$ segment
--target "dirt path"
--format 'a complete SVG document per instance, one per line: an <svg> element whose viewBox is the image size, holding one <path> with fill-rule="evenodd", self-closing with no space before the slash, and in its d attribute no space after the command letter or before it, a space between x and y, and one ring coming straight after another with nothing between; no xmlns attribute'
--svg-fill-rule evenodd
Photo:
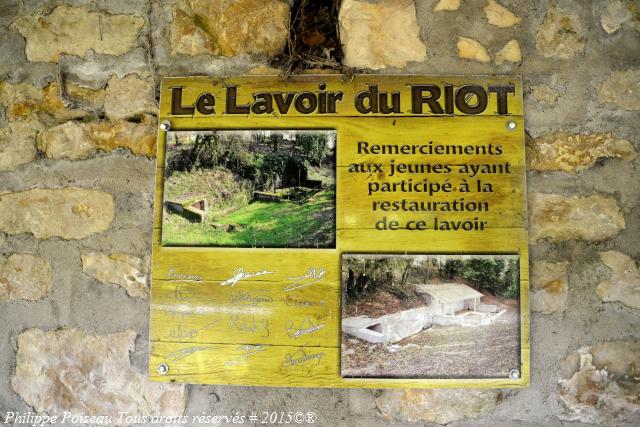
<svg viewBox="0 0 640 427"><path fill-rule="evenodd" d="M393 377L434 377L443 378L466 377L507 377L510 370L520 368L520 347L519 314L518 306L512 303L501 303L496 301L499 308L507 311L492 324L477 327L435 326L394 345L371 344L343 334L342 349L342 376Z"/></svg>

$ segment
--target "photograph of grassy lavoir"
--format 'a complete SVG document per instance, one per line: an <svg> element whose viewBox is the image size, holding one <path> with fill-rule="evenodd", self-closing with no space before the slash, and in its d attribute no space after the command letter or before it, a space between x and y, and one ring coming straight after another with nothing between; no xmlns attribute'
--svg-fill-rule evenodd
<svg viewBox="0 0 640 427"><path fill-rule="evenodd" d="M281 247L335 248L335 131L315 130L238 130L234 131L207 131L171 132L167 134L163 216L162 223L162 244L167 246Z"/></svg>
<svg viewBox="0 0 640 427"><path fill-rule="evenodd" d="M342 377L431 378L493 378L508 377L520 368L519 257L508 255L395 255L343 254L342 259L342 278L343 294L342 317L341 370Z"/></svg>

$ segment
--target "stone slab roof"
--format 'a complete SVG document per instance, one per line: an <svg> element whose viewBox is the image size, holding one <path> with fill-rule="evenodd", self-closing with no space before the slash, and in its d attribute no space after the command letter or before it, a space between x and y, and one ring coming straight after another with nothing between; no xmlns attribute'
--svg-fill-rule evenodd
<svg viewBox="0 0 640 427"><path fill-rule="evenodd" d="M464 284L458 283L446 283L442 284L430 284L416 285L416 293L425 293L431 295L433 298L445 303L453 303L468 299L478 298L484 296L483 294Z"/></svg>

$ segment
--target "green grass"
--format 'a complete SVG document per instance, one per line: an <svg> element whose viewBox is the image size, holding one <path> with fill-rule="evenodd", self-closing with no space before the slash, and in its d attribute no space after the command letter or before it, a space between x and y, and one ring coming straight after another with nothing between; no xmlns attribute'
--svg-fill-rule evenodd
<svg viewBox="0 0 640 427"><path fill-rule="evenodd" d="M163 244L168 245L254 247L335 247L335 189L331 187L316 194L301 205L286 201L280 202L253 202L230 213L219 216L211 215L206 223L192 223L177 215L165 215L162 233ZM233 231L226 231L219 226L232 224L238 228Z"/></svg>

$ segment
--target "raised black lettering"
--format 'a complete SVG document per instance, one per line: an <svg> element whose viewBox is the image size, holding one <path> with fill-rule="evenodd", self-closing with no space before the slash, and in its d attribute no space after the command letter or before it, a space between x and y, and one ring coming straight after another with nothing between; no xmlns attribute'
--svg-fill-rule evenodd
<svg viewBox="0 0 640 427"><path fill-rule="evenodd" d="M211 93L203 93L197 98L196 103L196 108L199 113L204 115L208 115L215 114L214 105L215 107L215 99Z"/></svg>
<svg viewBox="0 0 640 427"><path fill-rule="evenodd" d="M454 86L450 84L445 84L444 88L445 90L445 97L444 95L445 101L445 113L450 115L454 114L454 95L453 97L454 91L453 92Z"/></svg>
<svg viewBox="0 0 640 427"><path fill-rule="evenodd" d="M487 108L487 93L483 87L478 85L466 85L459 88L456 93L455 100L456 107L463 113L468 114L480 114ZM475 95L476 100L475 104L471 104L470 101L471 96L467 96L471 94Z"/></svg>
<svg viewBox="0 0 640 427"><path fill-rule="evenodd" d="M250 114L250 107L248 104L244 105L237 105L237 88L238 87L234 86L227 87L226 108L226 114Z"/></svg>
<svg viewBox="0 0 640 427"><path fill-rule="evenodd" d="M286 93L284 97L282 93L274 93L273 95L278 111L282 114L286 114L288 111L294 99L294 93Z"/></svg>
<svg viewBox="0 0 640 427"><path fill-rule="evenodd" d="M266 92L262 92L254 94L254 99L255 101L251 107L251 111L255 114L271 114L273 111L273 105L272 98L270 94Z"/></svg>
<svg viewBox="0 0 640 427"><path fill-rule="evenodd" d="M391 92L391 106L388 105L388 99L387 101L388 96L387 92L383 92L379 94L379 104L380 112L384 114L395 113L400 113L400 92Z"/></svg>
<svg viewBox="0 0 640 427"><path fill-rule="evenodd" d="M330 113L336 113L336 105L338 101L342 101L343 97L343 92L337 91L339 92L329 93L328 96L328 105L327 112Z"/></svg>
<svg viewBox="0 0 640 427"><path fill-rule="evenodd" d="M509 85L490 85L488 88L489 92L495 92L497 96L497 108L498 114L503 115L508 115L508 93L515 94L515 86L512 84Z"/></svg>
<svg viewBox="0 0 640 427"><path fill-rule="evenodd" d="M441 90L437 85L428 84L426 85L411 85L412 101L412 113L417 114L423 114L422 105L426 102L433 114L444 114L441 105L436 101L440 98ZM422 92L428 91L430 96L424 96Z"/></svg>
<svg viewBox="0 0 640 427"><path fill-rule="evenodd" d="M193 105L189 106L182 106L182 87L173 87L172 90L171 115L193 115L195 109Z"/></svg>
<svg viewBox="0 0 640 427"><path fill-rule="evenodd" d="M378 89L377 85L369 85L368 90L359 92L356 96L355 101L355 107L358 112L365 114L378 112Z"/></svg>
<svg viewBox="0 0 640 427"><path fill-rule="evenodd" d="M369 145L368 142L362 141L358 141L358 154L370 154L368 148Z"/></svg>
<svg viewBox="0 0 640 427"><path fill-rule="evenodd" d="M313 93L305 91L306 92L302 92L296 96L295 103L296 110L303 114L309 114L313 112L317 107L317 100Z"/></svg>

